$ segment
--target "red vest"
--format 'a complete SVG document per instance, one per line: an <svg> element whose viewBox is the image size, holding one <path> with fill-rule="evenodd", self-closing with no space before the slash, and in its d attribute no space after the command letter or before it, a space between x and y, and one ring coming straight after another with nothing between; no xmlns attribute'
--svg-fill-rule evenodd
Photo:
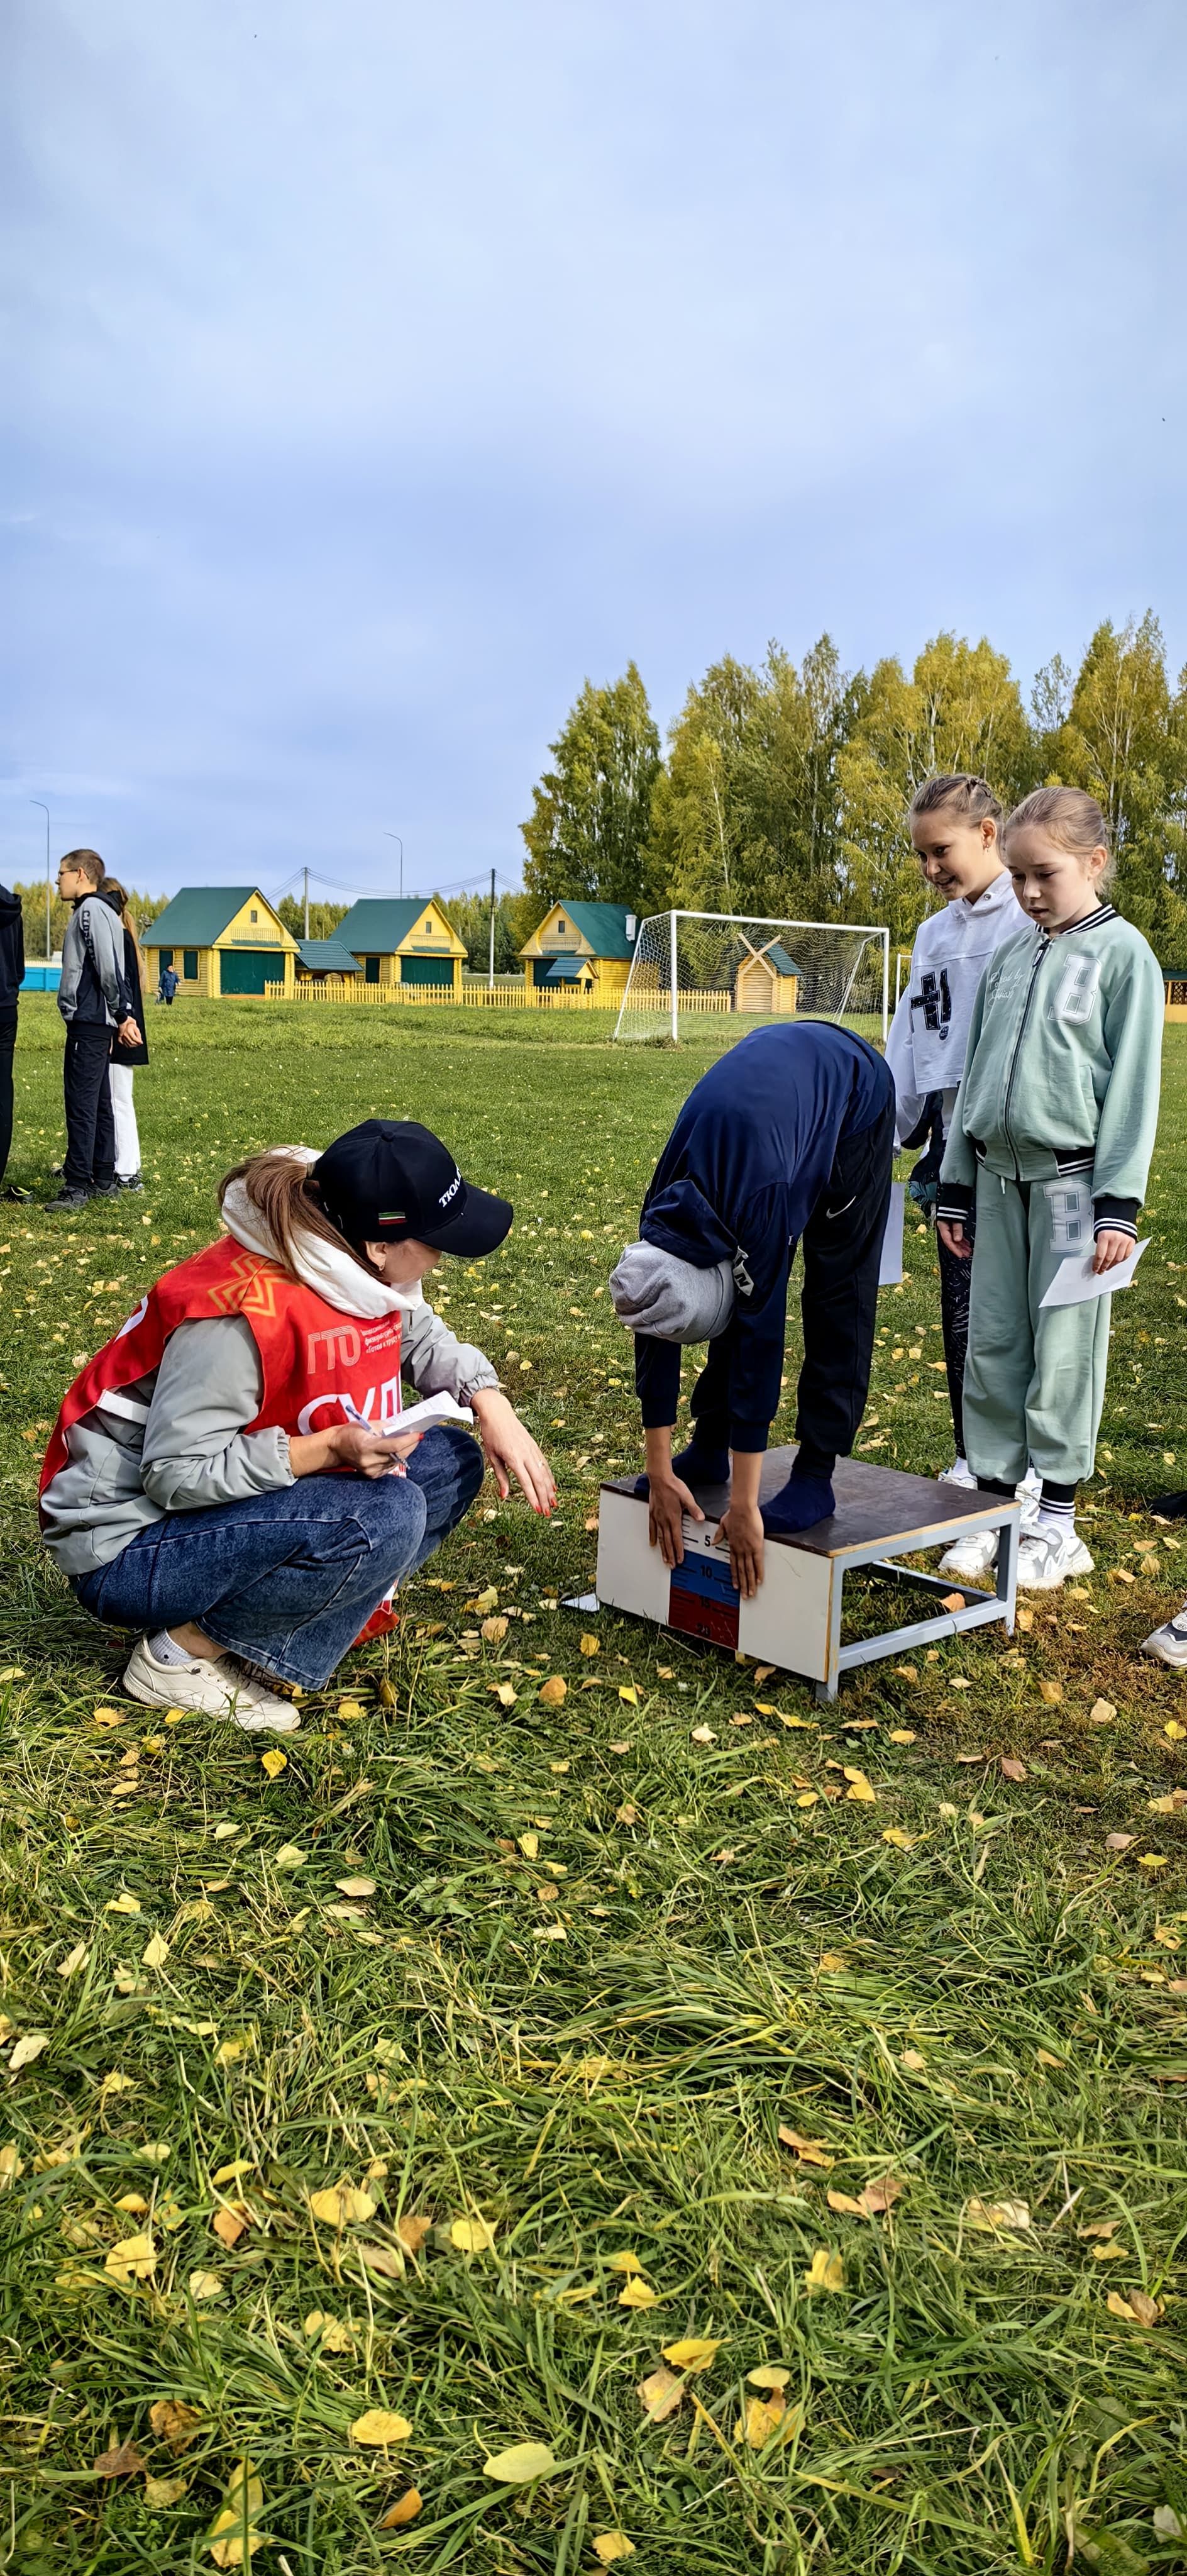
<svg viewBox="0 0 1187 2576"><path fill-rule="evenodd" d="M67 1392L47 1449L39 1489L42 1493L68 1460L67 1432L104 1398L157 1370L170 1335L182 1322L240 1314L249 1325L259 1354L263 1379L261 1404L251 1429L276 1427L303 1436L348 1418L344 1398L377 1427L391 1424L401 1410L400 1311L370 1321L349 1317L269 1262L224 1237L167 1273L150 1289L117 1334L98 1352Z"/></svg>

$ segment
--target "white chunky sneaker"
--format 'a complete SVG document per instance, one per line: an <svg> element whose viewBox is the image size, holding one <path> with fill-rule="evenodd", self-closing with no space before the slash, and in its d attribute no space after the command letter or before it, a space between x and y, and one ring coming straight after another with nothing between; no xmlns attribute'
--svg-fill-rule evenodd
<svg viewBox="0 0 1187 2576"><path fill-rule="evenodd" d="M995 1529L976 1531L955 1543L940 1559L940 1573L978 1584L996 1567L999 1532Z"/></svg>
<svg viewBox="0 0 1187 2576"><path fill-rule="evenodd" d="M965 1490L976 1490L976 1479L963 1458L956 1460L952 1466L941 1472L938 1481Z"/></svg>
<svg viewBox="0 0 1187 2576"><path fill-rule="evenodd" d="M1016 1488L1016 1498L1024 1504L1033 1507L1037 1506L1041 1498L1042 1478L1033 1465L1028 1467L1026 1476Z"/></svg>
<svg viewBox="0 0 1187 2576"><path fill-rule="evenodd" d="M1049 1591L1060 1588L1069 1576L1092 1572L1094 1560L1071 1524L1064 1528L1044 1527L1024 1522L1019 1549L1017 1579L1019 1590Z"/></svg>
<svg viewBox="0 0 1187 2576"><path fill-rule="evenodd" d="M246 1731L295 1732L301 1723L296 1707L249 1676L237 1659L225 1654L214 1659L192 1658L181 1664L162 1664L153 1656L147 1636L137 1644L123 1675L123 1690L144 1704L198 1711L231 1720Z"/></svg>
<svg viewBox="0 0 1187 2576"><path fill-rule="evenodd" d="M1155 1657L1173 1668L1187 1671L1187 1604L1184 1609L1144 1639L1140 1650Z"/></svg>

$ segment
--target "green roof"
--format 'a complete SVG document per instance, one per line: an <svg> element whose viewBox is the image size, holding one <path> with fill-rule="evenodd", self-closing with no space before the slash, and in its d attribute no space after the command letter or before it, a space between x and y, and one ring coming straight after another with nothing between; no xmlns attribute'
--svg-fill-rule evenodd
<svg viewBox="0 0 1187 2576"><path fill-rule="evenodd" d="M797 977L800 971L797 964L793 961L780 943L776 941L768 948L759 953L782 977Z"/></svg>
<svg viewBox="0 0 1187 2576"><path fill-rule="evenodd" d="M411 932L432 897L420 896L401 899L361 899L354 904L338 927L335 937L358 957L366 953L394 953Z"/></svg>
<svg viewBox="0 0 1187 2576"><path fill-rule="evenodd" d="M144 931L142 943L145 947L175 946L210 947L242 907L253 899L264 901L257 886L189 887L180 889L159 917Z"/></svg>
<svg viewBox="0 0 1187 2576"><path fill-rule="evenodd" d="M300 962L312 972L326 972L342 974L358 974L358 960L351 950L338 938L321 940L306 940L299 943Z"/></svg>
<svg viewBox="0 0 1187 2576"><path fill-rule="evenodd" d="M566 916L599 959L628 961L634 956L634 941L627 936L627 919L634 919L637 927L639 916L632 913L629 907L606 903L571 902L558 898Z"/></svg>

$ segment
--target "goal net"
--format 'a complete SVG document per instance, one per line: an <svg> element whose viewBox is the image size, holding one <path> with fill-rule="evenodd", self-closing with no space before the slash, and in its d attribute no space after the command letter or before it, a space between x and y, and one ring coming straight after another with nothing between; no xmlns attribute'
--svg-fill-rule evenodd
<svg viewBox="0 0 1187 2576"><path fill-rule="evenodd" d="M886 1039L890 932L885 927L805 922L675 911L645 918L639 930L615 1030L616 1040L679 1040L712 1020L732 1017L750 1024L796 1015L834 1020L873 1040Z"/></svg>

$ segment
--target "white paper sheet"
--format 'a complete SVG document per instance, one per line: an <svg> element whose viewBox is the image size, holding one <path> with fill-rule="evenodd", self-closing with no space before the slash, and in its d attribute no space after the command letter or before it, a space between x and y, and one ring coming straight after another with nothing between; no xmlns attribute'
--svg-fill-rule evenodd
<svg viewBox="0 0 1187 2576"><path fill-rule="evenodd" d="M1102 1294L1116 1292L1132 1284L1138 1263L1151 1238L1147 1238L1137 1243L1132 1253L1121 1263L1101 1273L1092 1270L1093 1253L1078 1252L1065 1258L1040 1302L1042 1308L1062 1307L1088 1301Z"/></svg>
<svg viewBox="0 0 1187 2576"><path fill-rule="evenodd" d="M382 1424L369 1423L345 1397L341 1399L348 1418L353 1424L370 1429L382 1438L399 1439L411 1433L425 1431L441 1422L455 1422L471 1427L474 1419L471 1408L459 1405L451 1395L444 1391L428 1397L402 1411L399 1415Z"/></svg>

